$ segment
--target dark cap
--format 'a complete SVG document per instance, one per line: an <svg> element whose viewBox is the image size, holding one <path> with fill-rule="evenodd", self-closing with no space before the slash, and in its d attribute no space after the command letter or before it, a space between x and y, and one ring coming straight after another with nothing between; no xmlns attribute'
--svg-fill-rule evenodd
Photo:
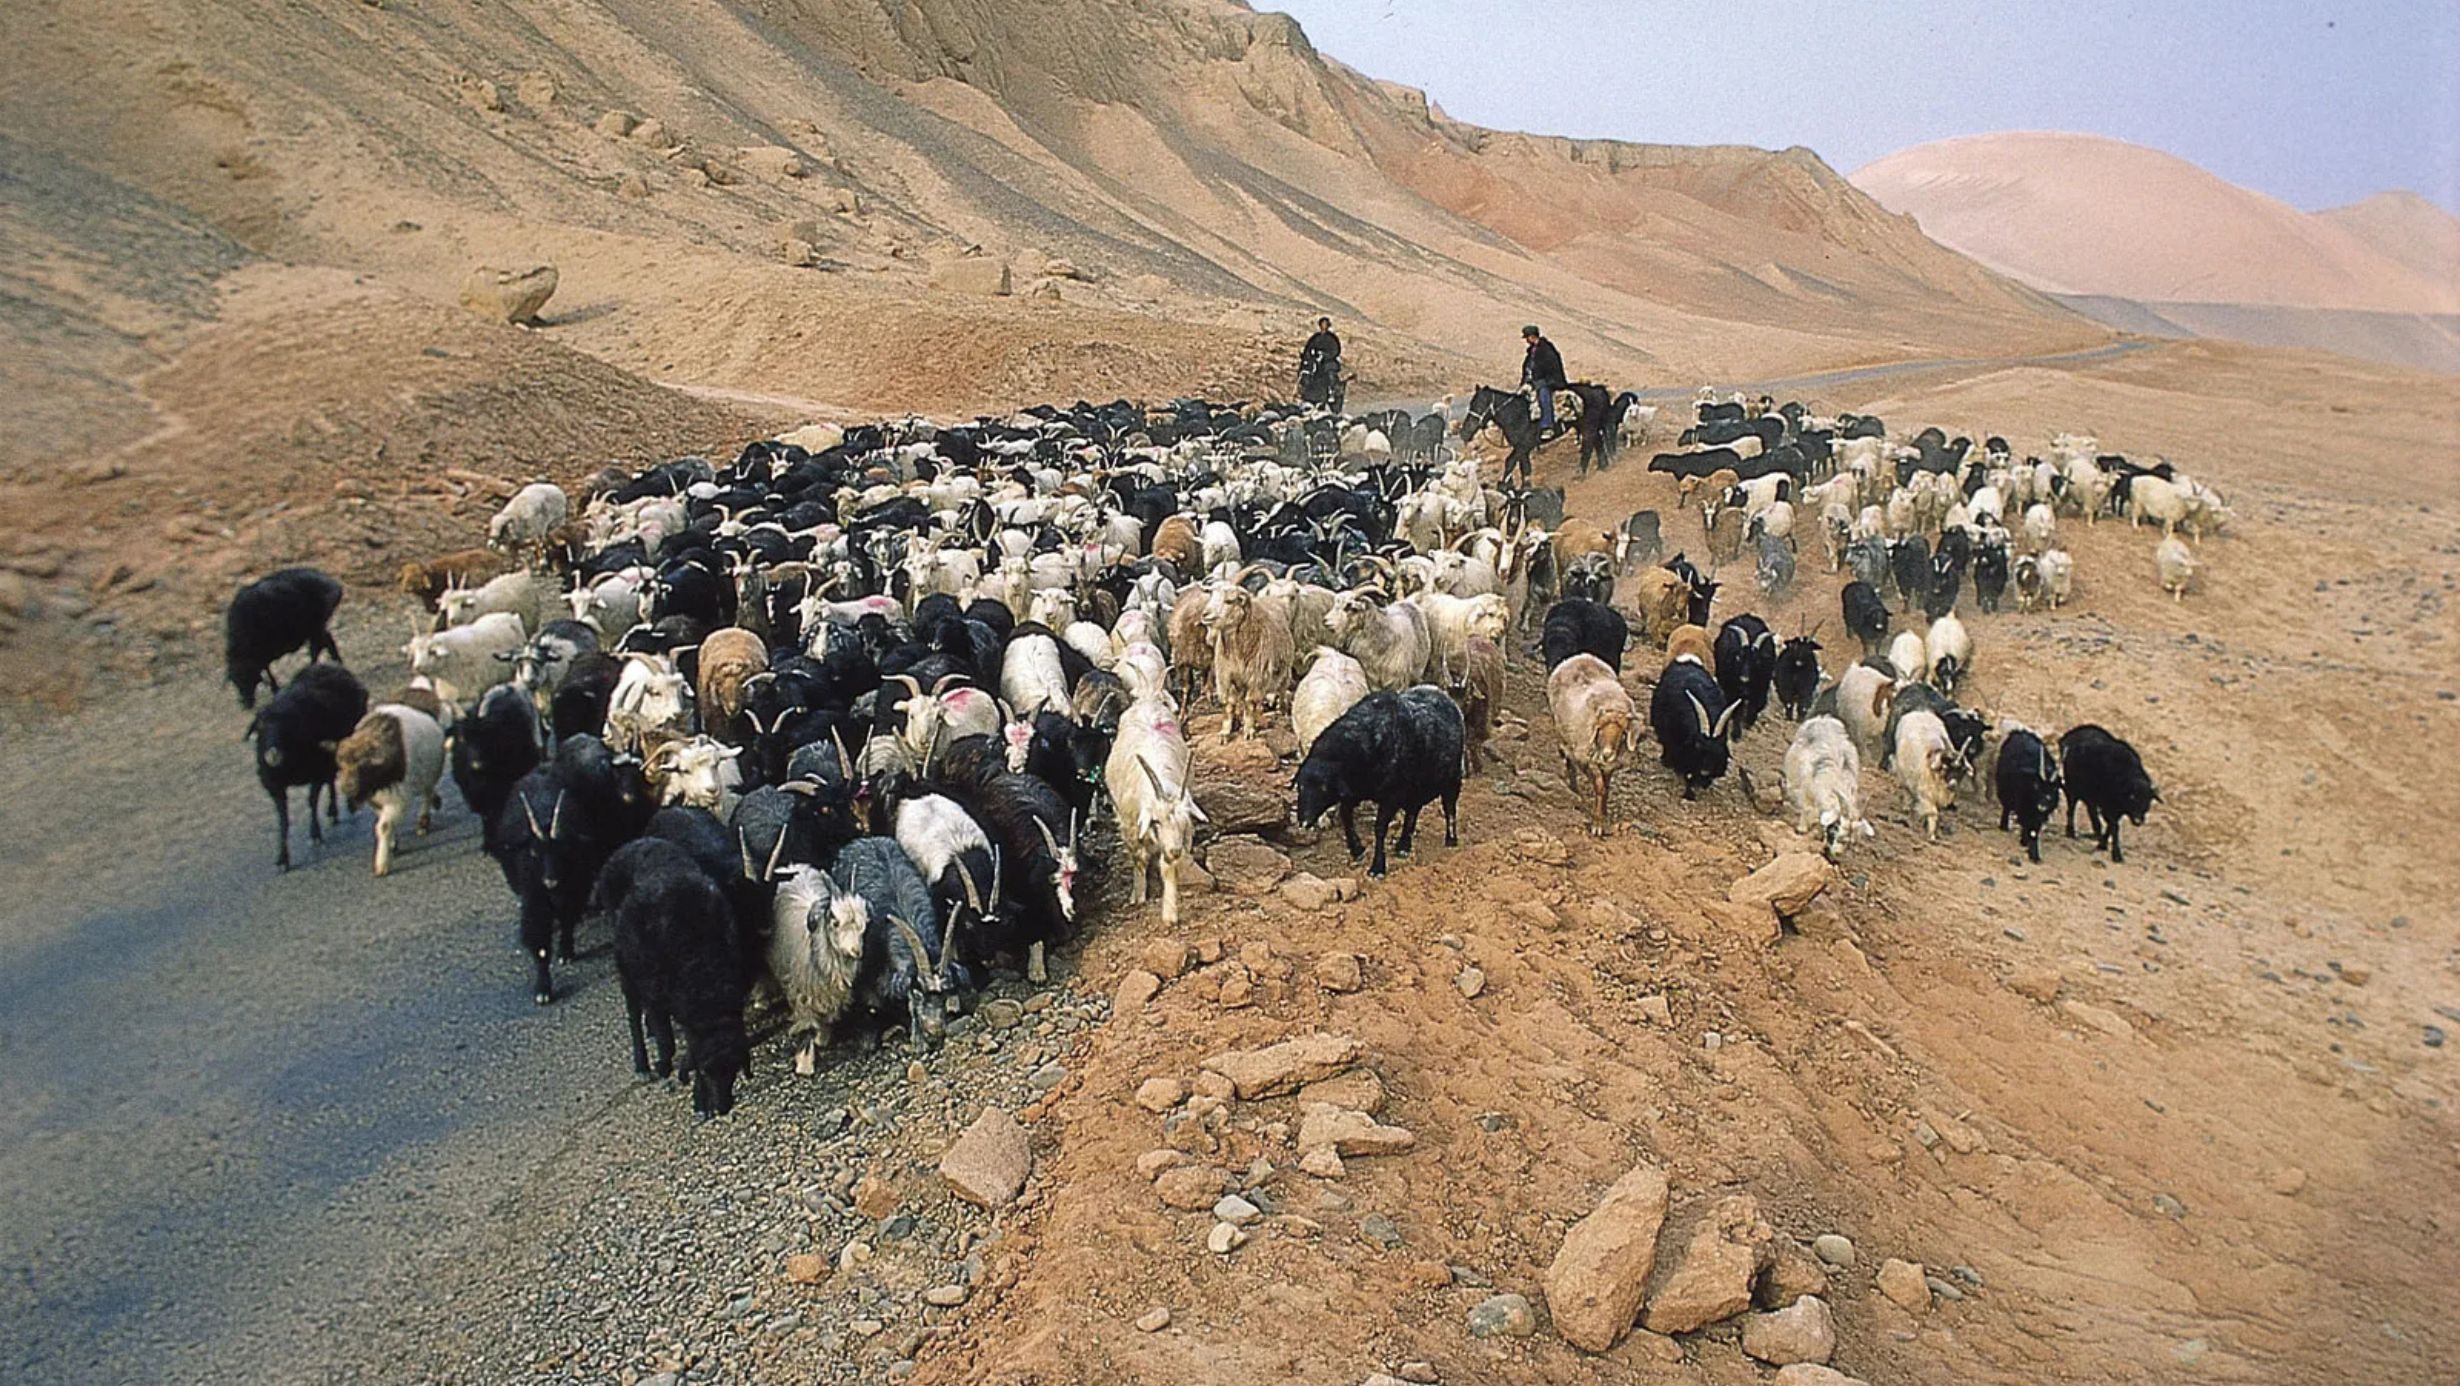
<svg viewBox="0 0 2460 1386"><path fill-rule="evenodd" d="M1525 325L1522 329L1522 335L1525 337L1537 337L1541 335L1539 327L1535 324Z"/></svg>

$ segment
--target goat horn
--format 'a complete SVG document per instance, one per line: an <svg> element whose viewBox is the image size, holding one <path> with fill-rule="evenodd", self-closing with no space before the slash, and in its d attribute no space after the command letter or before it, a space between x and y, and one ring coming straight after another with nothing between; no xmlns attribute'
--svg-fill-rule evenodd
<svg viewBox="0 0 2460 1386"><path fill-rule="evenodd" d="M1002 894L1004 863L1004 856L995 845L992 850L993 874L989 899L992 904L997 904Z"/></svg>
<svg viewBox="0 0 2460 1386"><path fill-rule="evenodd" d="M763 881L772 881L776 879L777 870L788 835L783 824L780 830L770 853L762 875L759 879Z"/></svg>
<svg viewBox="0 0 2460 1386"><path fill-rule="evenodd" d="M890 923L904 938L911 952L920 962L925 970L936 972L930 950L914 926L901 916L892 914L888 916Z"/></svg>
<svg viewBox="0 0 2460 1386"><path fill-rule="evenodd" d="M967 674L953 672L942 676L935 682L930 691L933 697L939 697L952 681L959 681L970 684L970 678Z"/></svg>
<svg viewBox="0 0 2460 1386"><path fill-rule="evenodd" d="M1695 694L1686 693L1686 697L1695 710L1700 730L1703 736L1714 736L1715 732L1710 715L1705 706Z"/></svg>
<svg viewBox="0 0 2460 1386"><path fill-rule="evenodd" d="M559 790L551 813L547 836L551 841L560 836L560 817L565 799L565 791Z"/></svg>
<svg viewBox="0 0 2460 1386"><path fill-rule="evenodd" d="M749 882L759 879L755 874L749 848L747 831L738 828L738 843L742 866L742 877Z"/></svg>
<svg viewBox="0 0 2460 1386"><path fill-rule="evenodd" d="M1031 819L1044 841L1047 849L1055 861L1060 855L1060 849L1055 837L1045 822L1036 815Z"/></svg>
<svg viewBox="0 0 2460 1386"><path fill-rule="evenodd" d="M549 840L549 834L542 830L537 822L531 800L525 794L519 796L526 820L534 839L542 842Z"/></svg>
<svg viewBox="0 0 2460 1386"><path fill-rule="evenodd" d="M853 762L839 727L833 723L830 728L831 739L839 761L841 775L850 776L854 773Z"/></svg>
<svg viewBox="0 0 2460 1386"><path fill-rule="evenodd" d="M979 915L984 909L979 887L968 868L961 862L957 862L956 868L967 904Z"/></svg>

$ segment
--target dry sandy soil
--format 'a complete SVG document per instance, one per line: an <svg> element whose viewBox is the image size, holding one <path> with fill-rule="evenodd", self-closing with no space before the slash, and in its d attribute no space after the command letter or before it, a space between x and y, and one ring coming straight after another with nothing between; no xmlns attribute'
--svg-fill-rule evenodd
<svg viewBox="0 0 2460 1386"><path fill-rule="evenodd" d="M1222 3L1049 5L1034 26L968 4L744 10L711 4L290 10L152 0L97 21L45 3L0 13L7 437L0 470L0 672L17 783L108 767L86 827L23 795L6 816L9 968L64 939L95 988L19 998L91 1013L14 1069L12 1178L98 1167L41 1222L46 1273L69 1276L136 1211L141 1257L221 1238L188 1191L275 1208L235 1242L283 1269L206 1259L231 1323L204 1378L643 1380L675 1353L601 1298L638 1276L781 1325L694 1379L876 1379L909 1353L923 1382L1352 1381L1422 1359L1445 1381L1760 1381L1727 1326L1587 1357L1556 1337L1471 1339L1464 1315L1494 1290L1536 1292L1566 1226L1637 1160L1671 1175L1668 1260L1710 1201L1746 1192L1786 1238L1849 1234L1861 1259L1830 1277L1843 1366L1870 1382L2422 1382L2451 1376L2460 1140L2445 1031L2460 1025L2460 937L2453 897L2460 402L2448 377L2199 342L2062 365L2015 361L2108 338L1891 218L1807 154L1580 143L1478 131L1316 55L1294 28ZM2062 429L2177 461L2236 507L2183 604L2156 591L2149 531L2068 522L2079 600L2058 614L1975 616L1977 698L2040 729L2098 720L2141 746L2165 794L2121 866L2057 837L2033 867L1976 801L1925 845L1875 764L1864 782L1880 835L1781 937L1741 924L1724 891L1792 837L1730 782L1687 804L1653 765L1622 777L1613 837L1589 841L1557 771L1533 660L1516 662L1503 762L1468 791L1460 848L1435 841L1355 901L1303 912L1274 896L1196 895L1178 935L1224 956L1101 1024L1106 998L1164 931L1109 887L1081 952L1062 958L1065 1078L1045 1094L938 1059L908 1095L902 1056L848 1059L819 1083L757 1082L740 1113L685 1143L679 1112L617 1071L604 975L550 1017L487 1010L505 904L453 815L423 896L369 890L356 860L279 881L254 873L263 825L213 659L216 612L243 575L314 561L349 580L353 662L387 678L401 560L472 543L511 484L740 444L818 413L971 413L1049 398L1269 394L1317 308L1341 311L1368 398L1418 398L1512 372L1511 325L1542 311L1584 375L1677 389L1932 357L1967 362L1817 387L1809 402L2039 445ZM1238 1105L1211 1158L1262 1183L1280 1214L1230 1257L1202 1249L1209 1218L1165 1209L1135 1164L1164 1134L1131 1094L1218 1051L1320 1029L1355 1036L1415 1145L1324 1182L1294 1169L1291 1101ZM137 1074L64 1145L88 1051L184 1058L188 1036L241 1073L331 1031L317 1005L335 985L372 1019L282 1110L301 1159L442 1123L332 1187L250 1167L146 1108L191 1086ZM874 1270L796 1285L770 1240L726 1241L742 1207L861 1167L983 1265L965 1305L924 1309L916 1249L880 1238ZM1023 1201L993 1216L963 1209L928 1173L937 1147L985 1100L1023 1108L1037 1162ZM450 302L471 262L553 259L565 283L537 328L482 323ZM1056 299L926 289L927 264L970 244L1038 271L1065 256ZM1699 532L1636 460L1570 485L1573 513L1607 520L1654 505L1677 546ZM125 934L208 954L207 927L278 974L175 951L179 1007L116 971ZM1960 1299L1911 1314L1872 1289L1882 1257L1971 1270ZM1787 629L1834 614L1837 582L1806 560L1800 593L1771 610L1736 573L1721 605ZM799 180L741 178L729 150L785 142L811 161ZM1261 787L1292 767L1207 746L1209 772ZM330 933L337 917L380 931L387 963L365 968ZM595 133L607 110L660 118L673 146ZM1361 990L1322 990L1313 964L1331 950L1365 958ZM54 1310L81 1290L29 1275L0 1304ZM1766 787L1790 729L1775 719L1741 753ZM888 1135L829 1135L876 1102L909 1116ZM404 957L470 991L404 1000ZM430 1001L475 1033L439 1065ZM1336 846L1297 836L1299 868L1347 875ZM811 230L818 268L779 263L779 230ZM815 1214L797 1234L834 1257L850 1224Z"/></svg>

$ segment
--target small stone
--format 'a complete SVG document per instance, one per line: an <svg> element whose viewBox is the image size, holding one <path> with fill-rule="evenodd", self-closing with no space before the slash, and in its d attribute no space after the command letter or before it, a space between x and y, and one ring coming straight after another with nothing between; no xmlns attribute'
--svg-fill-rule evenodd
<svg viewBox="0 0 2460 1386"><path fill-rule="evenodd" d="M1158 994L1163 980L1152 972L1138 969L1129 971L1121 980L1114 994L1112 1011L1116 1015L1132 1015L1138 1013Z"/></svg>
<svg viewBox="0 0 2460 1386"><path fill-rule="evenodd" d="M1191 951L1185 940L1174 938L1157 938L1147 942L1138 951L1138 962L1142 968L1164 981L1176 979L1186 971L1190 960Z"/></svg>
<svg viewBox="0 0 2460 1386"><path fill-rule="evenodd" d="M1741 1341L1744 1352L1755 1359L1780 1367L1802 1362L1825 1362L1833 1353L1837 1342L1832 1312L1820 1297L1806 1295L1782 1310L1745 1316Z"/></svg>
<svg viewBox="0 0 2460 1386"><path fill-rule="evenodd" d="M2135 1037L2134 1027L2125 1018L2110 1010L2074 999L2069 999L2059 1003L2062 1010L2073 1018L2116 1038L2127 1039Z"/></svg>
<svg viewBox="0 0 2460 1386"><path fill-rule="evenodd" d="M895 1213L899 1200L893 1187L887 1181L867 1172L854 1186L851 1200L856 1211L866 1217L874 1219L887 1218Z"/></svg>
<svg viewBox="0 0 2460 1386"><path fill-rule="evenodd" d="M1473 999L1482 994L1486 986L1486 975L1482 969L1473 964L1464 967L1456 978L1456 986L1464 997Z"/></svg>
<svg viewBox="0 0 2460 1386"><path fill-rule="evenodd" d="M1414 1285L1426 1289L1445 1289L1452 1284L1450 1269L1443 1262L1431 1260L1417 1260L1409 1263L1404 1269L1405 1278Z"/></svg>
<svg viewBox="0 0 2460 1386"><path fill-rule="evenodd" d="M1826 1297L1829 1291L1827 1268L1811 1253L1789 1239L1779 1242L1773 1263L1765 1270L1755 1301L1764 1309L1782 1308L1806 1296Z"/></svg>
<svg viewBox="0 0 2460 1386"><path fill-rule="evenodd" d="M1174 1077L1154 1077L1144 1081L1135 1091L1134 1100L1138 1106L1157 1114L1165 1112L1177 1106L1187 1095L1186 1085Z"/></svg>
<svg viewBox="0 0 2460 1386"><path fill-rule="evenodd" d="M1048 1092L1064 1081L1068 1075L1068 1069L1062 1064L1055 1061L1041 1065L1027 1076L1027 1085L1036 1092Z"/></svg>
<svg viewBox="0 0 2460 1386"><path fill-rule="evenodd" d="M1370 1213L1361 1219L1360 1232L1366 1239L1387 1250L1401 1246L1405 1239L1395 1223L1388 1216L1378 1213Z"/></svg>
<svg viewBox="0 0 2460 1386"><path fill-rule="evenodd" d="M1024 1011L1021 1004L1011 998L997 998L983 1003L977 1013L978 1019L988 1029L1002 1032L1014 1029L1022 1022Z"/></svg>
<svg viewBox="0 0 2460 1386"><path fill-rule="evenodd" d="M1301 1171L1317 1178L1332 1179L1341 1178L1345 1172L1345 1165L1338 1151L1328 1145L1303 1152L1298 1163Z"/></svg>
<svg viewBox="0 0 2460 1386"><path fill-rule="evenodd" d="M2156 1210L2171 1218L2183 1218L2187 1211L2182 1202L2169 1193L2162 1192L2154 1194L2152 1202Z"/></svg>
<svg viewBox="0 0 2460 1386"><path fill-rule="evenodd" d="M1227 1190L1230 1178L1222 1170L1209 1166L1191 1164L1163 1170L1155 1180L1155 1189L1162 1202L1170 1207L1186 1211L1206 1210L1213 1206Z"/></svg>
<svg viewBox="0 0 2460 1386"><path fill-rule="evenodd" d="M1255 1050L1230 1051L1205 1058L1201 1067L1230 1078L1239 1098L1249 1100L1281 1095L1311 1081L1332 1075L1354 1063L1362 1050L1358 1041L1350 1037L1319 1033Z"/></svg>
<svg viewBox="0 0 2460 1386"><path fill-rule="evenodd" d="M1641 998L1637 1004L1642 1016L1658 1028L1671 1028L1673 1021L1668 998L1662 994L1651 994Z"/></svg>
<svg viewBox="0 0 2460 1386"><path fill-rule="evenodd" d="M1261 1210L1245 1198L1235 1194L1223 1196L1214 1206L1212 1212L1219 1221L1236 1226L1243 1227L1262 1217Z"/></svg>
<svg viewBox="0 0 2460 1386"><path fill-rule="evenodd" d="M827 1258L815 1253L798 1253L787 1257L784 1266L784 1276L790 1282L803 1285L818 1285L828 1277L830 1268Z"/></svg>
<svg viewBox="0 0 2460 1386"><path fill-rule="evenodd" d="M1137 1158L1136 1165L1139 1173L1149 1179L1156 1178L1164 1171L1193 1163L1191 1155L1176 1149L1158 1148L1144 1153Z"/></svg>
<svg viewBox="0 0 2460 1386"><path fill-rule="evenodd" d="M941 1177L960 1198L994 1210L1011 1202L1022 1189L1032 1169L1031 1145L1026 1133L1006 1110L987 1107L943 1154L938 1167Z"/></svg>
<svg viewBox="0 0 2460 1386"><path fill-rule="evenodd" d="M1328 1146L1344 1157L1398 1154L1413 1147L1415 1134L1402 1127L1381 1124L1364 1112L1319 1105L1306 1112L1296 1143L1301 1153Z"/></svg>
<svg viewBox="0 0 2460 1386"><path fill-rule="evenodd" d="M1228 975L1223 978L1218 996L1219 1004L1225 1009L1240 1009L1253 1005L1256 989L1252 976L1244 967L1233 964Z"/></svg>
<svg viewBox="0 0 2460 1386"><path fill-rule="evenodd" d="M929 1082L929 1070L918 1060L909 1062L905 1071L905 1078L909 1085L919 1086Z"/></svg>
<svg viewBox="0 0 2460 1386"><path fill-rule="evenodd" d="M1374 1115L1380 1113L1387 1099L1386 1089L1377 1074L1370 1069L1357 1068L1302 1086L1297 1097L1297 1105L1302 1113L1320 1104Z"/></svg>
<svg viewBox="0 0 2460 1386"><path fill-rule="evenodd" d="M1353 952L1331 952L1321 956L1315 965L1314 974L1319 984L1327 991L1338 993L1355 993L1363 987L1363 971L1360 958Z"/></svg>
<svg viewBox="0 0 2460 1386"><path fill-rule="evenodd" d="M1535 1333L1537 1325L1534 1309L1527 1298L1514 1292L1493 1295L1472 1308L1468 1315L1467 1324L1470 1335L1481 1339L1502 1336L1526 1339Z"/></svg>
<svg viewBox="0 0 2460 1386"><path fill-rule="evenodd" d="M2372 973L2370 968L2364 966L2333 964L2341 981L2354 987L2365 987L2371 980Z"/></svg>
<svg viewBox="0 0 2460 1386"><path fill-rule="evenodd" d="M1814 1363L1801 1363L1780 1368L1774 1379L1774 1386L1866 1386L1861 1379L1851 1377L1828 1366Z"/></svg>
<svg viewBox="0 0 2460 1386"><path fill-rule="evenodd" d="M1221 1074L1203 1070L1197 1074L1192 1084L1193 1094L1226 1103L1236 1096L1235 1087L1228 1078Z"/></svg>
<svg viewBox="0 0 2460 1386"><path fill-rule="evenodd" d="M936 1307L952 1307L963 1304L969 1296L969 1289L961 1284L946 1284L925 1289L922 1296L925 1302Z"/></svg>
<svg viewBox="0 0 2460 1386"><path fill-rule="evenodd" d="M1746 1193L1719 1199L1702 1218L1670 1272L1650 1295L1644 1322L1654 1332L1670 1334L1688 1332L1742 1312L1750 1306L1752 1282L1773 1251L1774 1231L1759 1214L1756 1200Z"/></svg>
<svg viewBox="0 0 2460 1386"><path fill-rule="evenodd" d="M1812 1243L1813 1252L1820 1261L1828 1265L1848 1269L1855 1264L1856 1250L1852 1241L1841 1234L1830 1233L1818 1236Z"/></svg>
<svg viewBox="0 0 2460 1386"><path fill-rule="evenodd" d="M864 1317L850 1320L847 1325L849 1330L864 1338L876 1337L884 1330L886 1325L880 1319Z"/></svg>
<svg viewBox="0 0 2460 1386"><path fill-rule="evenodd" d="M1420 1359L1401 1363L1395 1370L1395 1374L1403 1381L1419 1386L1436 1386L1440 1379L1434 1366L1429 1362Z"/></svg>
<svg viewBox="0 0 2460 1386"><path fill-rule="evenodd" d="M2301 1168L2291 1166L2278 1171L2269 1179L2269 1186L2272 1192L2282 1197L2292 1197L2301 1192L2308 1182L2308 1174Z"/></svg>
<svg viewBox="0 0 2460 1386"><path fill-rule="evenodd" d="M517 325L535 323L538 313L557 289L558 275L554 266L542 264L519 269L502 269L484 266L473 268L463 282L460 295L461 307L493 320Z"/></svg>
<svg viewBox="0 0 2460 1386"><path fill-rule="evenodd" d="M1889 1257L1883 1263L1876 1277L1876 1286L1887 1299L1909 1312L1918 1313L1929 1311L1931 1305L1931 1294L1922 1264Z"/></svg>
<svg viewBox="0 0 2460 1386"><path fill-rule="evenodd" d="M1727 897L1730 903L1743 907L1761 906L1774 911L1782 919L1800 914L1834 879L1834 867L1822 854L1807 852L1787 852L1732 884Z"/></svg>
<svg viewBox="0 0 2460 1386"><path fill-rule="evenodd" d="M837 1259L838 1269L842 1272L854 1270L871 1262L874 1256L873 1248L867 1241L856 1239L848 1242L841 1250Z"/></svg>
<svg viewBox="0 0 2460 1386"><path fill-rule="evenodd" d="M1209 1231L1206 1243L1208 1251L1218 1255L1225 1255L1236 1250L1248 1242L1248 1235L1238 1227L1228 1222L1216 1222Z"/></svg>
<svg viewBox="0 0 2460 1386"><path fill-rule="evenodd" d="M1962 1301L1965 1297L1963 1290L1951 1281L1935 1276L1925 1276L1925 1284L1940 1301L1953 1302Z"/></svg>
<svg viewBox="0 0 2460 1386"><path fill-rule="evenodd" d="M1169 1326L1172 1320L1171 1310L1163 1306L1155 1306L1134 1321L1134 1325L1138 1331L1148 1333L1157 1332Z"/></svg>
<svg viewBox="0 0 2460 1386"><path fill-rule="evenodd" d="M2426 1023L2423 1027L2422 1039L2426 1048L2441 1048L2446 1043L2446 1031L2440 1026Z"/></svg>
<svg viewBox="0 0 2460 1386"><path fill-rule="evenodd" d="M1221 888L1234 894L1253 897L1271 892L1291 871L1291 862L1286 854L1251 837L1225 837L1216 841L1205 857L1205 865Z"/></svg>
<svg viewBox="0 0 2460 1386"><path fill-rule="evenodd" d="M1309 873L1300 873L1279 886L1279 893L1284 902L1296 909L1311 911L1321 910L1338 901L1339 896L1330 882Z"/></svg>
<svg viewBox="0 0 2460 1386"><path fill-rule="evenodd" d="M622 139L628 137L638 122L636 116L621 110L610 110L601 114L592 127L597 133L608 139Z"/></svg>

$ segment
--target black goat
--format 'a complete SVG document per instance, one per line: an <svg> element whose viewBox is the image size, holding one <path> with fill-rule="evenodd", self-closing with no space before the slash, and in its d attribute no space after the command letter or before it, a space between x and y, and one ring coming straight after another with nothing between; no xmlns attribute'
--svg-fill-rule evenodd
<svg viewBox="0 0 2460 1386"><path fill-rule="evenodd" d="M337 662L331 666L312 663L252 717L245 735L254 740L257 776L276 807L278 839L277 867L290 870L288 790L303 785L308 791L308 829L311 842L322 844L322 832L317 815L320 793L324 798L327 817L338 821L339 801L333 782L338 772L333 749L350 736L368 707L368 695L359 680Z"/></svg>
<svg viewBox="0 0 2460 1386"><path fill-rule="evenodd" d="M1723 776L1730 762L1729 740L1739 704L1728 705L1716 681L1694 656L1684 654L1667 665L1651 698L1650 724L1661 749L1661 762L1684 781L1683 798L1690 799Z"/></svg>
<svg viewBox="0 0 2460 1386"><path fill-rule="evenodd" d="M2151 804L2159 800L2161 792L2147 773L2136 749L2096 724L2082 724L2060 737L2067 805L2067 835L2073 838L2076 806L2084 805L2096 834L2096 846L2107 846L2113 863L2124 862L2120 839L2121 816L2143 825Z"/></svg>
<svg viewBox="0 0 2460 1386"><path fill-rule="evenodd" d="M1823 647L1808 634L1787 639L1777 653L1772 679L1777 698L1786 715L1798 721L1810 715L1809 709L1818 692L1821 676L1817 652Z"/></svg>
<svg viewBox="0 0 2460 1386"><path fill-rule="evenodd" d="M1713 647L1716 680L1727 702L1737 708L1733 730L1738 735L1752 727L1765 710L1776 670L1778 651L1776 639L1763 620L1749 613L1730 618L1719 628Z"/></svg>
<svg viewBox="0 0 2460 1386"><path fill-rule="evenodd" d="M1846 584L1840 593L1844 626L1862 642L1866 656L1876 655L1888 636L1890 614L1878 590L1870 583L1858 579Z"/></svg>
<svg viewBox="0 0 2460 1386"><path fill-rule="evenodd" d="M344 596L342 584L316 568L285 568L240 588L230 602L225 619L226 671L242 708L254 709L259 687L281 688L270 669L276 659L304 647L312 662L328 652L338 665L342 659L329 630L330 619Z"/></svg>
<svg viewBox="0 0 2460 1386"><path fill-rule="evenodd" d="M1628 624L1622 614L1602 602L1572 597L1554 604L1546 614L1541 637L1541 649L1545 665L1550 670L1576 653L1590 653L1618 671L1629 640Z"/></svg>
<svg viewBox="0 0 2460 1386"><path fill-rule="evenodd" d="M1994 788L2001 809L2000 830L2007 830L2012 815L2016 821L2021 844L2034 864L2041 861L2039 842L2041 830L2057 810L2063 787L2060 773L2041 738L2027 729L2010 728L2001 743L1994 769Z"/></svg>
<svg viewBox="0 0 2460 1386"><path fill-rule="evenodd" d="M682 847L652 836L629 843L609 857L597 883L592 905L612 914L616 965L627 1011L635 1073L665 1076L676 1070L674 1030L680 1024L686 1042L681 1068L691 1076L694 1113L702 1121L731 1112L736 1081L749 1065L749 1047L742 1014L750 989L750 970L726 895ZM644 1029L658 1047L654 1070L645 1044Z"/></svg>
<svg viewBox="0 0 2460 1386"><path fill-rule="evenodd" d="M1463 774L1467 727L1459 708L1448 695L1428 684L1401 691L1373 692L1346 711L1316 738L1299 770L1296 785L1298 823L1314 827L1333 807L1339 807L1345 843L1354 862L1365 853L1354 823L1354 809L1362 800L1376 802L1375 849L1368 873L1377 878L1387 874L1385 834L1396 812L1404 819L1395 852L1410 854L1419 813L1429 801L1440 800L1445 820L1445 846L1458 845L1456 814Z"/></svg>
<svg viewBox="0 0 2460 1386"><path fill-rule="evenodd" d="M540 763L539 729L535 707L529 696L514 685L504 684L488 689L472 712L458 721L453 728L451 775L464 802L480 819L483 845L492 851L496 822L516 783Z"/></svg>

